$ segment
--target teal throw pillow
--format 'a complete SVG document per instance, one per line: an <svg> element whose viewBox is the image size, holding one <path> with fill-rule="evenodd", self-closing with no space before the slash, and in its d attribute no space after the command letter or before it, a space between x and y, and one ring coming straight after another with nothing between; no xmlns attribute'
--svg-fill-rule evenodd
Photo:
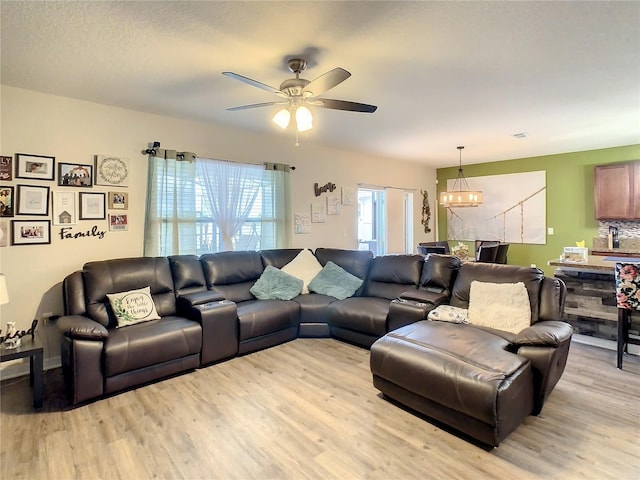
<svg viewBox="0 0 640 480"><path fill-rule="evenodd" d="M260 277L251 288L250 291L255 297L261 300L266 300L270 299L277 300L290 300L300 294L303 288L303 281L274 267L269 265L265 269Z"/></svg>
<svg viewBox="0 0 640 480"><path fill-rule="evenodd" d="M363 281L359 278L351 274L333 262L329 261L319 273L313 278L308 287L310 291L327 295L332 296L340 300L342 300L352 296L358 289L362 285Z"/></svg>

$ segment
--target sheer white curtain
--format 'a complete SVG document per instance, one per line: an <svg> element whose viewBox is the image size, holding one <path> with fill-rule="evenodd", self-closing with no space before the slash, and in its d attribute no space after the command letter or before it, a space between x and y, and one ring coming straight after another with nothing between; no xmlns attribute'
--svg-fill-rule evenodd
<svg viewBox="0 0 640 480"><path fill-rule="evenodd" d="M289 166L281 164L270 164L258 165L202 158L191 161L176 159L176 151L158 150L155 156L149 156L149 165L144 254L148 256L164 256L178 254L200 254L228 250L249 250L287 247L290 227L289 186Z"/></svg>
<svg viewBox="0 0 640 480"><path fill-rule="evenodd" d="M220 160L197 158L196 163L196 171L199 181L203 187L204 201L210 212L212 217L220 232L222 250L234 250L234 238L249 217L261 190L263 173L266 169L261 165L252 165Z"/></svg>
<svg viewBox="0 0 640 480"><path fill-rule="evenodd" d="M164 150L159 150L156 156L149 156L144 248L144 255L149 256L183 254L196 253L196 248L195 165L194 161L176 160L174 152L166 151L166 159Z"/></svg>

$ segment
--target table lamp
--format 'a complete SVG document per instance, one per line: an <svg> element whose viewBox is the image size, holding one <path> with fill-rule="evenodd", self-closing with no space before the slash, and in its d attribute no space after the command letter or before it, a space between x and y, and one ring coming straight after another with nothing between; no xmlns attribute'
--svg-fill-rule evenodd
<svg viewBox="0 0 640 480"><path fill-rule="evenodd" d="M4 275L0 273L0 305L3 305L9 303L8 289L7 288L6 279ZM9 349L16 348L21 344L21 339L17 337L14 338L6 338L5 343ZM15 323L10 321L7 325L8 329L7 333L7 337L11 335L15 334Z"/></svg>

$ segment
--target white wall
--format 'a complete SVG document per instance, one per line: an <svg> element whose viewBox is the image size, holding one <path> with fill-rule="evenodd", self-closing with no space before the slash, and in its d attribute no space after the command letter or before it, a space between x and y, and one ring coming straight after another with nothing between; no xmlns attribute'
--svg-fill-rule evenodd
<svg viewBox="0 0 640 480"><path fill-rule="evenodd" d="M52 244L0 247L0 271L6 275L11 303L0 307L0 328L5 329L7 321L16 321L18 329L27 329L33 320L49 312L63 314L61 282L66 275L81 268L86 261L142 255L147 159L141 152L149 141L159 140L164 148L195 152L200 155L237 161L289 163L297 168L291 175L293 212L309 211L314 198L313 183L323 185L331 181L340 187L356 187L360 183L415 189L414 242L434 240L435 218L431 222L432 232L426 235L421 224L422 196L419 189L428 189L431 200L436 198L434 169L389 158L382 158L313 145L310 138L295 148L293 138L285 135L267 135L118 108L10 87L1 86L1 134L0 155L14 156L15 152L55 156L57 162L92 164L96 153L130 158L130 184L126 190L129 194L129 231L109 233L107 221L81 221L74 225L74 232L85 231L95 225L108 232L103 238L60 239L60 227L52 226ZM290 247L318 247L357 248L357 206L343 206L341 216L328 216L325 224L312 224L311 234L290 235ZM45 362L51 367L59 364L59 335L54 325L46 325L41 322L37 329L45 343ZM53 190L71 187L57 187L56 182L14 178L10 184L48 185ZM81 191L106 192L114 188L95 186ZM13 219L33 219L38 217L17 216Z"/></svg>

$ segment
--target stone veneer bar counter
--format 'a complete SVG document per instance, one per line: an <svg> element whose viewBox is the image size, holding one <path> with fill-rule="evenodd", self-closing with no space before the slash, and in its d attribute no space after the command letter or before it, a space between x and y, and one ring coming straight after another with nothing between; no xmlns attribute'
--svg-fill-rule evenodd
<svg viewBox="0 0 640 480"><path fill-rule="evenodd" d="M609 257L590 255L585 263L566 262L559 260L548 261L548 265L558 267L554 273L555 277L563 280L567 287L567 295L565 307L565 320L573 326L575 333L610 340L617 341L617 314L614 275L615 260L604 260L608 258L618 258L614 253ZM631 330L636 332L640 331L640 317L632 315L632 323ZM621 261L640 262L636 258L620 259Z"/></svg>

